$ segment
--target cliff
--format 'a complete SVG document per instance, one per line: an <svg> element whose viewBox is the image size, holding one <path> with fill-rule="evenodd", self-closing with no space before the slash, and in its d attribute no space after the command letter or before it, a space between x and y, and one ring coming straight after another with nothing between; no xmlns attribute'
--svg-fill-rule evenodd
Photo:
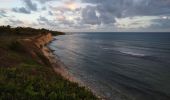
<svg viewBox="0 0 170 100"><path fill-rule="evenodd" d="M42 48L51 41L52 41L53 38L51 33L47 33L42 35L36 36L35 39L34 37L32 41L38 48Z"/></svg>
<svg viewBox="0 0 170 100"><path fill-rule="evenodd" d="M45 52L51 52L45 47L51 40L52 42L53 37L51 33L46 33L44 34L40 34L35 36L29 37L23 39L19 39L15 42L12 44L16 47L15 48L19 49L20 52L24 52L29 55L39 63L44 65L51 66L51 63L50 63L48 58L45 56Z"/></svg>
<svg viewBox="0 0 170 100"><path fill-rule="evenodd" d="M30 55L31 55L31 57L37 61L37 62L46 66L51 66L54 70L57 73L61 75L67 79L73 82L79 82L67 72L65 68L64 70L64 66L60 61L60 60L56 58L51 51L46 45L53 40L53 37L51 33L47 33L45 34L40 34L36 36L24 39L18 40L19 45L20 44L24 51Z"/></svg>
<svg viewBox="0 0 170 100"><path fill-rule="evenodd" d="M28 53L29 56L30 54L32 58L38 62L38 63L47 67L52 67L55 73L60 75L71 82L75 83L79 83L80 86L84 86L82 82L73 77L65 68L64 64L58 59L46 45L53 40L53 35L52 37L51 33L47 33L45 34L41 34L34 37L18 40L18 44L23 48L24 52ZM101 98L98 96L97 96L97 97ZM89 90L88 88L87 90Z"/></svg>
<svg viewBox="0 0 170 100"><path fill-rule="evenodd" d="M31 99L35 100L39 100L43 99L48 100L94 100L98 99L93 95L94 94L84 87L80 87L77 83L71 82L67 80L59 74L62 73L62 66L58 65L60 64L58 59L55 60L54 57L46 45L48 43L52 40L52 37L50 33L46 33L48 34L30 35L23 36L17 35L1 35L0 38L0 91L1 89L0 96L1 100L31 100Z"/></svg>
<svg viewBox="0 0 170 100"><path fill-rule="evenodd" d="M43 61L40 63L45 62L44 64L50 65L54 70L57 73L61 75L67 79L74 82L79 82L67 72L65 68L64 70L64 66L60 61L60 60L56 58L51 51L46 45L53 40L53 37L51 33L47 33L47 34L40 35L33 38L31 42L31 43L35 45L36 47L32 53L32 56L33 54L35 59L37 54L39 55L37 56L41 55L40 58ZM38 54L35 50L39 51L39 52Z"/></svg>

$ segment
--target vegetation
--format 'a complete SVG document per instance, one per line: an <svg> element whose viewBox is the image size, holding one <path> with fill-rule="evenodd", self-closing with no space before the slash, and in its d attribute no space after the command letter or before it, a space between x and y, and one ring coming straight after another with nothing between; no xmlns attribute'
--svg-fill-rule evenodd
<svg viewBox="0 0 170 100"><path fill-rule="evenodd" d="M63 32L48 30L43 28L41 29L36 29L28 27L20 27L12 28L12 27L8 25L9 26L0 26L0 35L3 35L9 33L7 34L11 34L14 35L12 34L17 35L33 35L38 34L42 33L40 34L49 32L52 33L54 35L63 35L64 33Z"/></svg>
<svg viewBox="0 0 170 100"><path fill-rule="evenodd" d="M1 35L0 38L0 100L37 100L41 99L46 100L94 100L98 99L88 90L84 88L86 87L81 87L76 83L71 82L65 79L61 76L60 75L55 73L51 67L49 66L42 65L38 63L29 55L23 52L20 51L22 51L22 47L16 42L15 43L16 39L20 38L24 38L26 36L13 35L9 37L8 35Z"/></svg>

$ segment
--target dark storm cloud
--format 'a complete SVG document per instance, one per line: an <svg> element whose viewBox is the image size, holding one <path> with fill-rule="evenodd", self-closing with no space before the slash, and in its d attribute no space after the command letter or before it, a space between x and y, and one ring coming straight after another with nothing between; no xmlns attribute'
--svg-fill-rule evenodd
<svg viewBox="0 0 170 100"><path fill-rule="evenodd" d="M24 4L24 7L17 8L13 8L12 11L20 13L30 14L32 10L33 11L37 11L37 4L32 2L32 0L22 0Z"/></svg>
<svg viewBox="0 0 170 100"><path fill-rule="evenodd" d="M104 24L114 23L115 22L115 18L129 17L138 16L155 16L167 14L170 14L170 0L83 0L81 1L85 3L89 3L94 4L91 6L93 6L92 12L95 12L93 11L95 8L95 11L99 13L99 20ZM87 22L93 20L96 15L96 13L90 13L90 15L89 16L89 12L85 12L82 14L83 19ZM89 6L84 9L90 9L90 7ZM83 16L84 15L86 15L87 13L87 16ZM88 15L88 19L86 18ZM91 16L91 20L90 18Z"/></svg>

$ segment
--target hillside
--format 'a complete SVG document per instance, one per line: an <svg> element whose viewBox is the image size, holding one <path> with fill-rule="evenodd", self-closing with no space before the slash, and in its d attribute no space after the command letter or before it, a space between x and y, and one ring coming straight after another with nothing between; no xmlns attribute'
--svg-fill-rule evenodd
<svg viewBox="0 0 170 100"><path fill-rule="evenodd" d="M24 42L20 40L26 40L35 39L35 37L39 34L35 35L31 35L25 34L20 35L11 33L12 35L8 34L2 35L1 33L0 38L0 92L0 99L3 100L30 100L28 99L35 100L43 99L54 100L96 100L97 98L88 90L84 87L80 87L77 83L71 82L62 77L60 74L54 72L47 58L43 56L42 52L34 45L29 42ZM6 30L4 33L7 32Z"/></svg>

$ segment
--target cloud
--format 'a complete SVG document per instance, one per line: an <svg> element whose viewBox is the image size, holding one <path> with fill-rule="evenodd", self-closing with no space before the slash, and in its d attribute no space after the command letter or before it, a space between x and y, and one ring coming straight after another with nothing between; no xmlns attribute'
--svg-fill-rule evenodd
<svg viewBox="0 0 170 100"><path fill-rule="evenodd" d="M11 10L18 13L22 13L29 14L31 13L31 11L23 7L19 8L14 8Z"/></svg>
<svg viewBox="0 0 170 100"><path fill-rule="evenodd" d="M158 28L158 27L162 28L169 27L170 25L169 26L170 21L168 20L166 16L170 16L170 0L21 0L23 5L13 8L12 9L13 12L15 12L25 14L30 14L28 15L24 15L18 14L14 15L15 13L11 13L10 14L12 5L7 9L11 9L7 12L6 10L2 11L0 9L0 16L2 20L6 20L1 17L6 17L8 14L7 18L14 18L9 16L15 16L15 18L27 20L31 15L32 19L27 22L35 22L41 26L42 25L48 26L51 27L63 28L86 29L97 29L95 30L102 29L109 30L113 28L121 28L130 29L137 28L135 29L146 28ZM17 20L11 20L11 22L17 23ZM157 17L162 17L160 16L164 16L164 18L159 18ZM15 1L16 4L10 4L13 5L18 5Z"/></svg>
<svg viewBox="0 0 170 100"><path fill-rule="evenodd" d="M0 17L7 17L6 12L4 10L0 10Z"/></svg>
<svg viewBox="0 0 170 100"><path fill-rule="evenodd" d="M48 14L51 16L55 15L53 14L52 11L48 11Z"/></svg>
<svg viewBox="0 0 170 100"><path fill-rule="evenodd" d="M153 24L148 28L155 28L166 29L170 27L170 18L168 16L165 20L165 18L154 19L152 20Z"/></svg>
<svg viewBox="0 0 170 100"><path fill-rule="evenodd" d="M22 0L24 4L24 7L17 8L13 8L12 11L19 13L21 13L30 14L32 10L33 11L37 11L38 10L37 5L37 4L32 2L32 0Z"/></svg>
<svg viewBox="0 0 170 100"><path fill-rule="evenodd" d="M152 25L153 24L152 20L157 19L159 18L155 16L134 16L136 17L132 17L120 18L116 18L116 23L115 24L117 28L131 29L146 28Z"/></svg>
<svg viewBox="0 0 170 100"><path fill-rule="evenodd" d="M97 24L101 24L101 20L100 22L99 18L96 13L95 7L89 6L88 6L82 10L82 14L83 22L86 24L93 24L91 25Z"/></svg>
<svg viewBox="0 0 170 100"><path fill-rule="evenodd" d="M11 24L12 25L19 25L24 23L20 20L16 19L9 19L9 21Z"/></svg>
<svg viewBox="0 0 170 100"><path fill-rule="evenodd" d="M40 25L46 25L53 26L57 26L58 25L54 20L50 20L44 17L40 16L37 20Z"/></svg>
<svg viewBox="0 0 170 100"><path fill-rule="evenodd" d="M51 1L58 1L56 0L37 0L42 4L44 4Z"/></svg>
<svg viewBox="0 0 170 100"><path fill-rule="evenodd" d="M50 16L45 17L43 16L39 16L39 18L37 20L39 24L39 25L48 26L52 28L56 27L59 28L75 28L75 25L77 28L78 25L81 26L83 25L79 25L78 20L80 20L76 17L71 15L66 15L62 13L58 14L54 12L49 12L48 11L48 16L49 14L50 13L52 13L52 15L50 14Z"/></svg>
<svg viewBox="0 0 170 100"><path fill-rule="evenodd" d="M32 11L37 11L37 4L33 3L32 0L23 0L24 3L26 7L27 8Z"/></svg>
<svg viewBox="0 0 170 100"><path fill-rule="evenodd" d="M7 13L3 10L0 10L1 15L2 14L6 14Z"/></svg>
<svg viewBox="0 0 170 100"><path fill-rule="evenodd" d="M134 17L132 16L156 16L166 14L170 14L170 1L168 0L82 0L83 3L86 3L91 4L91 5L83 9L90 9L90 6L93 7L92 11L90 12L94 12L93 8L94 9L98 12L99 16L99 20L104 24L114 23L115 22L115 18ZM94 20L94 16L96 16L96 13L90 13L90 16L88 16L88 20L91 21ZM89 12L84 12L83 15L87 15L85 14L89 15ZM81 17L86 20L84 17L84 16ZM91 16L91 20L90 19Z"/></svg>
<svg viewBox="0 0 170 100"><path fill-rule="evenodd" d="M47 10L47 6L46 8L45 6L40 9L44 11Z"/></svg>

